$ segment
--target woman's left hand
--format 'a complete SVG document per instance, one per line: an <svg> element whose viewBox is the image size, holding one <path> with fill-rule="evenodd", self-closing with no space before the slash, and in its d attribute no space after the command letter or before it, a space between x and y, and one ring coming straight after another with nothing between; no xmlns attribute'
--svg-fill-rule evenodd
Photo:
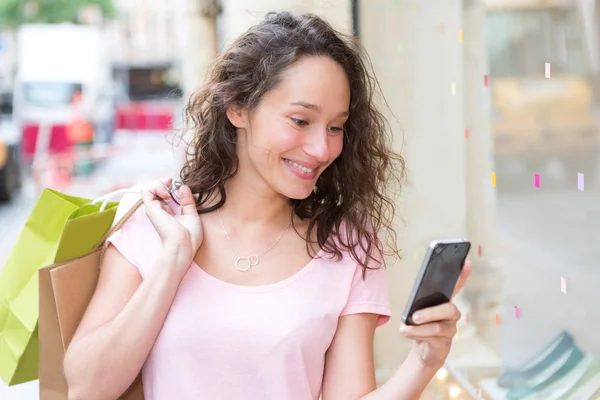
<svg viewBox="0 0 600 400"><path fill-rule="evenodd" d="M450 351L452 340L455 335L457 330L456 325L461 316L459 309L451 302L449 302L441 305L420 310L413 315L413 319L416 325L411 326L403 325L400 330L405 337L415 340L415 346L413 350L422 367L433 368L441 368L443 365ZM470 261L466 261L454 291L452 298L462 289L470 273L472 265Z"/></svg>

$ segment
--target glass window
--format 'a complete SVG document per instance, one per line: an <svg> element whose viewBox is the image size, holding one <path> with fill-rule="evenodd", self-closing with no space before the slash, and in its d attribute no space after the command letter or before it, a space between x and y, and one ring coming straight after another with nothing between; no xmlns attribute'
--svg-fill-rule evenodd
<svg viewBox="0 0 600 400"><path fill-rule="evenodd" d="M129 96L133 100L171 99L180 97L177 67L169 65L167 66L162 66L142 68L131 68L128 75L129 85Z"/></svg>
<svg viewBox="0 0 600 400"><path fill-rule="evenodd" d="M490 61L490 76L495 77L524 76L544 74L545 63L551 63L551 73L571 74L585 77L588 73L588 69L586 57L585 36L581 19L576 9L550 8L540 8L528 10L512 10L492 11L488 12L486 20L486 38Z"/></svg>

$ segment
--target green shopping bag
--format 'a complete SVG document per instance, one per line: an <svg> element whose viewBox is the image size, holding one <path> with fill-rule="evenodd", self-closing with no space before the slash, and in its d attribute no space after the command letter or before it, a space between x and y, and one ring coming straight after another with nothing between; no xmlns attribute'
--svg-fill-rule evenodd
<svg viewBox="0 0 600 400"><path fill-rule="evenodd" d="M84 255L93 250L111 226L117 209L118 202L99 204L92 204L92 200L70 196L46 188L39 198L17 240L0 275L0 377L9 386L38 379L38 317L39 313L37 269L53 264L67 261Z"/></svg>

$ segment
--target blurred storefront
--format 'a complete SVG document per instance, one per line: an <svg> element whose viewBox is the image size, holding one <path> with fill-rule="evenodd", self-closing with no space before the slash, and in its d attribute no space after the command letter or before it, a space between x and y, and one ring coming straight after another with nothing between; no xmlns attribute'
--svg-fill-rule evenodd
<svg viewBox="0 0 600 400"><path fill-rule="evenodd" d="M400 240L407 254L398 267L392 267L393 303L397 314L401 313L427 242L440 237L465 235L474 241L474 271L465 298L458 300L464 316L448 364L431 385L442 387L443 395L429 394L427 398L551 399L597 399L600 386L598 324L600 309L593 300L600 281L594 239L600 236L593 198L598 198L598 117L593 94L593 82L597 75L598 51L593 51L598 22L590 19L591 2L577 1L496 0L492 1L423 1L373 2L360 8L360 37L371 55L390 108L397 118L394 129L408 163L409 181L399 209L406 222L400 227L406 236ZM378 363L381 373L392 371L401 359L401 344L394 324L381 329L378 338ZM481 234L481 230L494 230L494 234ZM487 122L472 117L483 116Z"/></svg>
<svg viewBox="0 0 600 400"><path fill-rule="evenodd" d="M596 245L600 234L598 158L600 95L600 0L225 0L217 2L194 0L115 0L120 18L105 25L113 81L109 90L115 111L115 128L135 132L168 131L179 117L183 99L201 83L207 66L224 46L271 10L313 11L325 17L340 31L356 34L367 50L387 103L381 102L393 132L395 148L405 155L409 179L396 203L399 214L396 226L404 259L388 262L393 319L376 333L376 373L380 384L390 377L413 345L398 333L401 315L430 240L467 236L472 242L473 273L464 294L455 300L463 315L448 364L436 375L423 399L595 399L600 396L600 307L595 300L600 283L600 246ZM58 125L54 146L60 147L67 127ZM47 100L49 90L37 90L31 95ZM62 90L50 90L52 97L61 98ZM36 146L27 140L25 145L32 153ZM148 158L141 150L138 159ZM33 127L26 135L35 136Z"/></svg>
<svg viewBox="0 0 600 400"><path fill-rule="evenodd" d="M115 129L144 130L164 130L172 127L173 121L181 107L182 91L181 61L185 56L186 32L185 28L186 6L185 1L149 0L115 0L120 15L118 19L109 23L107 29L111 44L111 55L117 106Z"/></svg>

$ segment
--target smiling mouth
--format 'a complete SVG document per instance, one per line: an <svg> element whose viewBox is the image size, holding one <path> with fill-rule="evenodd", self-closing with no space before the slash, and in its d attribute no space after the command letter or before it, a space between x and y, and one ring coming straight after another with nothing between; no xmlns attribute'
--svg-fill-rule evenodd
<svg viewBox="0 0 600 400"><path fill-rule="evenodd" d="M314 169L308 168L287 159L284 159L284 163L285 162L290 165L303 172L307 173L311 173L316 170Z"/></svg>

